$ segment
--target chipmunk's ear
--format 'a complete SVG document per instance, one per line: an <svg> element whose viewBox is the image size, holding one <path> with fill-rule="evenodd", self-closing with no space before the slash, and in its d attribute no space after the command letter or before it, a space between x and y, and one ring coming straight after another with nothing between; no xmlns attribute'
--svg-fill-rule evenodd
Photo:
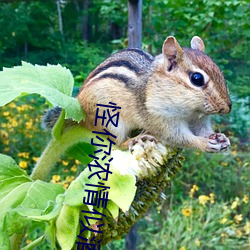
<svg viewBox="0 0 250 250"><path fill-rule="evenodd" d="M191 41L191 48L194 49L199 50L203 52L205 51L205 46L203 41L200 37L196 36L194 36Z"/></svg>
<svg viewBox="0 0 250 250"><path fill-rule="evenodd" d="M162 49L162 52L165 57L171 62L173 61L177 61L181 60L184 52L183 51L176 39L175 37L171 36L169 36L164 42Z"/></svg>

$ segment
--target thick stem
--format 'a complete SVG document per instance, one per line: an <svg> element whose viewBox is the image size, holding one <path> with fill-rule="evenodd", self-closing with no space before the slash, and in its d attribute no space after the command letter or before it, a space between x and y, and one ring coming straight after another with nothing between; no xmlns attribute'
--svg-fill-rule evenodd
<svg viewBox="0 0 250 250"><path fill-rule="evenodd" d="M78 142L85 142L90 143L90 141L93 136L91 131L79 125L75 125L67 128L68 129L63 130L63 134L58 138L52 138L51 140L42 154L33 170L33 171L30 177L34 180L41 179L39 180L44 180L48 178L49 174L61 156L67 149L73 145ZM16 250L21 248L22 241L25 235L26 228L25 227L22 234L16 234L12 236L11 241L11 249Z"/></svg>
<svg viewBox="0 0 250 250"><path fill-rule="evenodd" d="M63 132L63 133L60 138L52 138L51 140L42 154L37 163L30 177L34 180L40 179L41 180L45 180L49 175L49 174L61 156L67 149L73 145L78 142L85 142L90 143L90 141L93 136L91 132L85 128L79 125L78 125L67 128Z"/></svg>

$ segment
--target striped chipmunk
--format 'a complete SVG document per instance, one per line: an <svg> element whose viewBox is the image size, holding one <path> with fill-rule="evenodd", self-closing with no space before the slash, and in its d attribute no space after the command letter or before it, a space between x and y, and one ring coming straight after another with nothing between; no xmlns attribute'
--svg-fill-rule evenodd
<svg viewBox="0 0 250 250"><path fill-rule="evenodd" d="M87 115L82 125L91 130L103 130L101 122L94 126L97 104L105 104L114 103L121 107L118 126L111 126L107 128L111 133L117 136L116 143L124 148L137 140L152 139L165 145L196 148L208 152L219 152L227 149L230 145L229 139L223 134L214 132L210 121L210 114L226 114L230 112L232 106L227 87L224 77L217 65L204 53L205 47L202 39L195 35L191 41L191 48L181 48L175 37L170 36L164 41L161 54L155 57L140 49L126 49L112 55L94 69L87 77L77 97ZM60 108L45 114L44 122L52 126L51 113L55 120L59 115ZM132 130L142 130L141 134L134 138L128 139Z"/></svg>

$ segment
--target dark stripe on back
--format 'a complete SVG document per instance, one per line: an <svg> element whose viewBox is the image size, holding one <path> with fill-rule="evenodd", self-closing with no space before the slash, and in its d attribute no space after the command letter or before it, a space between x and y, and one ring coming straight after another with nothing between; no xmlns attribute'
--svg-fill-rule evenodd
<svg viewBox="0 0 250 250"><path fill-rule="evenodd" d="M153 62L154 61L154 57L149 54L148 53L144 51L139 49L134 48L132 49L126 49L126 51L131 51L139 54L145 57L149 62Z"/></svg>
<svg viewBox="0 0 250 250"><path fill-rule="evenodd" d="M118 60L116 61L112 61L103 66L102 66L98 68L92 73L91 77L95 77L95 76L103 71L104 71L109 68L114 67L125 67L130 70L136 73L137 74L141 73L140 72L140 69L135 65L126 60Z"/></svg>
<svg viewBox="0 0 250 250"><path fill-rule="evenodd" d="M95 80L98 80L108 78L114 79L122 82L126 84L124 85L128 85L129 81L130 81L129 78L121 74L119 74L107 73L102 75Z"/></svg>

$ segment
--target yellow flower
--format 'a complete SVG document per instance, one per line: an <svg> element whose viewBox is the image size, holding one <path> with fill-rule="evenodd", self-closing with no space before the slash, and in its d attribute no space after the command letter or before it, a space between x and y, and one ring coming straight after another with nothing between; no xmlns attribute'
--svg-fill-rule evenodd
<svg viewBox="0 0 250 250"><path fill-rule="evenodd" d="M63 186L66 191L67 187L68 189L69 183L65 182L64 181Z"/></svg>
<svg viewBox="0 0 250 250"><path fill-rule="evenodd" d="M34 109L32 107L26 104L19 106L17 106L17 109L19 112L24 111L30 109Z"/></svg>
<svg viewBox="0 0 250 250"><path fill-rule="evenodd" d="M231 207L231 209L235 209L239 204L239 199L237 196L235 200L232 204Z"/></svg>
<svg viewBox="0 0 250 250"><path fill-rule="evenodd" d="M244 227L244 230L246 234L250 234L250 222L249 221L247 222L246 223Z"/></svg>
<svg viewBox="0 0 250 250"><path fill-rule="evenodd" d="M39 157L32 157L33 161L36 162L38 161Z"/></svg>
<svg viewBox="0 0 250 250"><path fill-rule="evenodd" d="M17 154L19 155L17 156L25 158L29 158L29 152L21 152Z"/></svg>
<svg viewBox="0 0 250 250"><path fill-rule="evenodd" d="M204 195L200 195L198 198L200 204L202 204L204 206L210 199L208 196Z"/></svg>
<svg viewBox="0 0 250 250"><path fill-rule="evenodd" d="M215 200L215 196L214 193L210 193L209 195L210 199L210 203L212 204L216 201L213 200Z"/></svg>
<svg viewBox="0 0 250 250"><path fill-rule="evenodd" d="M64 166L68 166L69 163L67 161L63 160L62 159L62 163Z"/></svg>
<svg viewBox="0 0 250 250"><path fill-rule="evenodd" d="M196 238L194 242L197 247L200 247L201 243L199 239L197 237L197 240Z"/></svg>
<svg viewBox="0 0 250 250"><path fill-rule="evenodd" d="M193 185L189 193L189 196L192 198L195 192L199 190L199 187L197 185Z"/></svg>
<svg viewBox="0 0 250 250"><path fill-rule="evenodd" d="M53 175L52 178L51 182L54 183L56 183L60 181L60 175Z"/></svg>
<svg viewBox="0 0 250 250"><path fill-rule="evenodd" d="M182 246L179 250L186 250L186 247Z"/></svg>
<svg viewBox="0 0 250 250"><path fill-rule="evenodd" d="M12 108L16 108L16 104L12 102L13 103L11 103L8 105Z"/></svg>
<svg viewBox="0 0 250 250"><path fill-rule="evenodd" d="M80 164L82 163L78 160L75 160L75 164L79 165Z"/></svg>
<svg viewBox="0 0 250 250"><path fill-rule="evenodd" d="M66 179L67 182L71 182L76 178L73 176L67 176Z"/></svg>
<svg viewBox="0 0 250 250"><path fill-rule="evenodd" d="M187 217L189 217L192 213L192 209L189 207L184 208L182 210L182 214Z"/></svg>
<svg viewBox="0 0 250 250"><path fill-rule="evenodd" d="M77 170L76 164L75 166L74 164L71 168L71 171L76 172Z"/></svg>
<svg viewBox="0 0 250 250"><path fill-rule="evenodd" d="M19 165L22 169L26 169L28 167L28 163L25 161L21 161L20 163L19 161Z"/></svg>
<svg viewBox="0 0 250 250"><path fill-rule="evenodd" d="M33 125L33 121L31 120L27 122L26 123L26 127L27 129L31 129Z"/></svg>
<svg viewBox="0 0 250 250"><path fill-rule="evenodd" d="M9 112L8 111L4 111L6 112L3 112L4 117L5 116L9 116Z"/></svg>
<svg viewBox="0 0 250 250"><path fill-rule="evenodd" d="M237 150L233 150L235 151L232 151L232 153L234 156L237 155Z"/></svg>
<svg viewBox="0 0 250 250"><path fill-rule="evenodd" d="M238 214L240 215L235 215L234 218L235 223L238 224L243 220L243 218L242 214Z"/></svg>
<svg viewBox="0 0 250 250"><path fill-rule="evenodd" d="M9 136L7 132L3 130L0 130L0 133L1 137L8 138L8 136Z"/></svg>
<svg viewBox="0 0 250 250"><path fill-rule="evenodd" d="M9 139L8 138L4 138L3 141L3 142L5 145L9 145Z"/></svg>
<svg viewBox="0 0 250 250"><path fill-rule="evenodd" d="M243 201L246 205L249 201L249 199L248 195L244 195L243 200Z"/></svg>
<svg viewBox="0 0 250 250"><path fill-rule="evenodd" d="M14 118L11 122L12 127L17 127L18 125L18 123L17 122Z"/></svg>
<svg viewBox="0 0 250 250"><path fill-rule="evenodd" d="M226 167L227 165L228 167L228 163L226 162L221 162L221 165Z"/></svg>
<svg viewBox="0 0 250 250"><path fill-rule="evenodd" d="M220 221L220 224L225 224L226 223L228 219L224 217L224 219L223 217Z"/></svg>

